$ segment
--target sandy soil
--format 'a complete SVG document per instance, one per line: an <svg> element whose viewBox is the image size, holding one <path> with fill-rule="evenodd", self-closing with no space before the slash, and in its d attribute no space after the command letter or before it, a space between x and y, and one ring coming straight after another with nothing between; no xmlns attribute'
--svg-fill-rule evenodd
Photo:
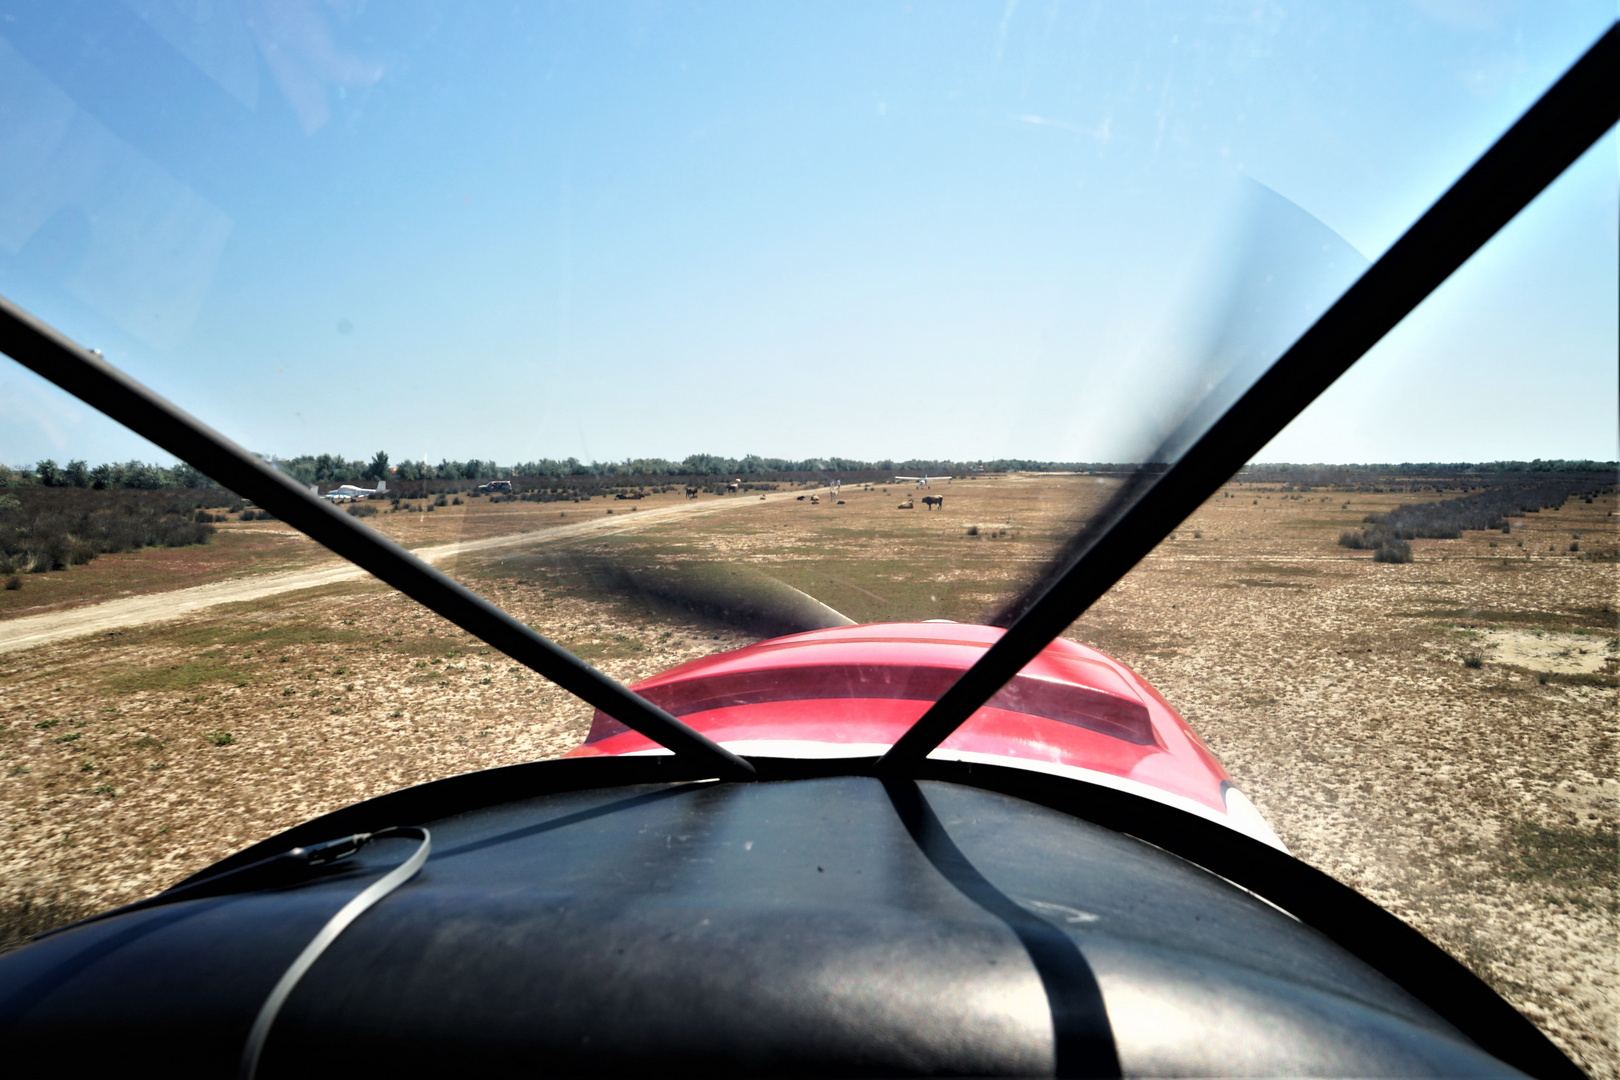
<svg viewBox="0 0 1620 1080"><path fill-rule="evenodd" d="M1137 667L1200 731L1295 853L1373 897L1453 952L1534 1019L1596 1076L1620 1078L1616 827L1620 817L1616 535L1613 497L1534 516L1512 534L1415 543L1416 562L1391 566L1336 546L1338 531L1413 495L1287 492L1275 486L1235 485L1212 501L1069 631ZM59 914L133 899L306 817L385 790L455 772L564 753L583 737L590 711L383 586L361 579L200 610L182 621L120 630L0 655L0 889L8 900L57 901ZM747 514L642 521L633 533L578 536L575 547L531 543L462 552L445 564L480 591L616 677L631 680L750 639L746 635L601 594L562 552L651 564L707 559L757 567L859 619L979 616L1012 595L1099 492L1082 477L951 484L943 511L895 511L902 490L845 492L846 506L808 506L789 492Z"/></svg>

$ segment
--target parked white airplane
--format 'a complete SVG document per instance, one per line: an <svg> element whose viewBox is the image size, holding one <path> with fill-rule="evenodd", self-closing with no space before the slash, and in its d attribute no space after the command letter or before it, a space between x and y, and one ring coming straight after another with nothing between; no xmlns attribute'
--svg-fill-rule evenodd
<svg viewBox="0 0 1620 1080"><path fill-rule="evenodd" d="M949 475L939 476L905 476L897 475L894 482L897 483L904 481L909 481L916 482L918 486L928 486L930 481L945 480L951 479Z"/></svg>
<svg viewBox="0 0 1620 1080"><path fill-rule="evenodd" d="M377 494L381 494L387 492L387 481L379 480L374 489L348 484L341 485L322 495L318 490L318 485L311 485L309 489L320 497L335 502L344 502Z"/></svg>

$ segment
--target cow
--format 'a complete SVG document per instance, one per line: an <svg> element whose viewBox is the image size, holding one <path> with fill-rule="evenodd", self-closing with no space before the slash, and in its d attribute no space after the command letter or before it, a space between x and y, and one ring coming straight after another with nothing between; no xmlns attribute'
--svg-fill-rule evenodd
<svg viewBox="0 0 1620 1080"><path fill-rule="evenodd" d="M926 509L942 509L943 505L943 496L924 496L923 502Z"/></svg>
<svg viewBox="0 0 1620 1080"><path fill-rule="evenodd" d="M809 499L811 504L819 504L819 496L815 495L811 495Z"/></svg>
<svg viewBox="0 0 1620 1080"><path fill-rule="evenodd" d="M896 509L905 510L914 509L914 504L913 500L908 498L906 501L898 505Z"/></svg>
<svg viewBox="0 0 1620 1080"><path fill-rule="evenodd" d="M685 489L687 498L692 499L697 498L699 491L697 487L688 485Z"/></svg>

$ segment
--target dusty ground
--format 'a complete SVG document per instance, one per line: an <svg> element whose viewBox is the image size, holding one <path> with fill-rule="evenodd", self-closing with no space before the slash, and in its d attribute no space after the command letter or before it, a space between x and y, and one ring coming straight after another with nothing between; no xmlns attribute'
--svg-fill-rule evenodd
<svg viewBox="0 0 1620 1080"><path fill-rule="evenodd" d="M1295 853L1361 890L1429 934L1496 986L1598 1076L1619 1077L1616 890L1617 564L1583 557L1615 550L1614 498L1529 516L1512 532L1415 543L1417 562L1391 566L1336 546L1339 530L1413 495L1312 493L1236 484L1215 499L1070 631L1135 666L1201 731ZM356 799L435 776L562 753L582 738L589 712L399 596L364 581L210 610L187 621L0 656L0 798L7 843L0 850L0 880L13 903L32 902L32 919L133 899L292 823ZM961 481L941 488L943 511L894 510L905 489L845 491L845 507L780 499L746 516L727 514L658 523L626 536L584 538L565 555L541 548L487 552L451 565L461 578L619 678L636 679L691 657L745 643L750 637L629 598L603 599L603 565L749 564L860 619L983 617L1040 565L1057 535L1107 491L1090 477Z"/></svg>

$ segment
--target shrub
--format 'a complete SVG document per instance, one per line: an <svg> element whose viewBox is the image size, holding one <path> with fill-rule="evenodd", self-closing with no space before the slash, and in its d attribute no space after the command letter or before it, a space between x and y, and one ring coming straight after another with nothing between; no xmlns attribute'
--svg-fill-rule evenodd
<svg viewBox="0 0 1620 1080"><path fill-rule="evenodd" d="M1571 552L1577 552L1580 550L1580 546L1578 542L1571 542L1568 549Z"/></svg>
<svg viewBox="0 0 1620 1080"><path fill-rule="evenodd" d="M222 731L214 731L209 733L205 737L215 746L226 746L231 745L235 742L234 737L230 732Z"/></svg>
<svg viewBox="0 0 1620 1080"><path fill-rule="evenodd" d="M449 505L447 498L444 494L439 494L432 505L437 506L445 506Z"/></svg>
<svg viewBox="0 0 1620 1080"><path fill-rule="evenodd" d="M1466 668L1473 669L1479 669L1483 667L1483 657L1477 653L1473 653L1464 657L1463 663Z"/></svg>
<svg viewBox="0 0 1620 1080"><path fill-rule="evenodd" d="M364 503L350 505L347 513L358 518L364 518L374 516L378 513L377 507Z"/></svg>
<svg viewBox="0 0 1620 1080"><path fill-rule="evenodd" d="M19 508L0 519L0 573L52 571L86 563L100 554L135 550L150 546L176 547L205 542L215 531L211 523L195 521L195 496L191 492L32 487L20 490Z"/></svg>
<svg viewBox="0 0 1620 1080"><path fill-rule="evenodd" d="M972 536L979 536L979 527L976 525L971 525L966 531L967 535Z"/></svg>
<svg viewBox="0 0 1620 1080"><path fill-rule="evenodd" d="M462 500L459 496L452 499L451 505L464 505Z"/></svg>
<svg viewBox="0 0 1620 1080"><path fill-rule="evenodd" d="M1377 549L1374 554L1374 561L1385 563L1409 563L1413 561L1412 551L1409 542L1396 538L1391 538L1382 546Z"/></svg>
<svg viewBox="0 0 1620 1080"><path fill-rule="evenodd" d="M5 589L12 591L19 590L22 585L22 579L18 576L14 574L8 577L5 582Z"/></svg>

